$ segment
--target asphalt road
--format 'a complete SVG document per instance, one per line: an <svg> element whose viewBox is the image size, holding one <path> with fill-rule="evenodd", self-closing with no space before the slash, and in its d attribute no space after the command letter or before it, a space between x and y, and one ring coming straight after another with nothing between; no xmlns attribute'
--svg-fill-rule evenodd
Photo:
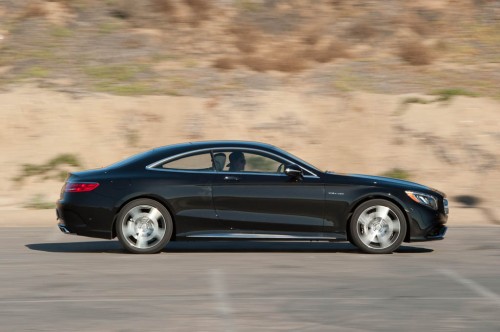
<svg viewBox="0 0 500 332"><path fill-rule="evenodd" d="M345 243L292 243L204 242L170 243L161 254L145 256L126 254L116 241L102 241L61 234L55 227L49 228L0 228L0 331L352 331L500 331L500 227L452 228L444 241L406 245L392 255L366 255Z"/></svg>

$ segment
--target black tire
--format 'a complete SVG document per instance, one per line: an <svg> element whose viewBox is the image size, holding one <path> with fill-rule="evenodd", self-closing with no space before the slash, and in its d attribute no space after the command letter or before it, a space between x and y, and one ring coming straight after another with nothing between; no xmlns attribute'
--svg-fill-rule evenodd
<svg viewBox="0 0 500 332"><path fill-rule="evenodd" d="M171 215L163 205L154 200L145 198L132 201L125 205L119 212L116 223L116 230L119 241L127 251L137 254L151 254L160 252L170 240L173 230L173 223Z"/></svg>
<svg viewBox="0 0 500 332"><path fill-rule="evenodd" d="M376 254L388 254L399 248L405 237L407 229L406 219L400 208L393 203L383 199L374 199L363 203L357 207L353 214L349 225L350 236L353 244L365 253Z"/></svg>

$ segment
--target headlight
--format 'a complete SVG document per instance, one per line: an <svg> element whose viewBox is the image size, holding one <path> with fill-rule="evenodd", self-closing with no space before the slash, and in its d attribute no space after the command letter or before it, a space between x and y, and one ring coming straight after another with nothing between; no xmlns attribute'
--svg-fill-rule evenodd
<svg viewBox="0 0 500 332"><path fill-rule="evenodd" d="M438 208L437 198L431 195L426 194L417 192L409 191L405 191L406 194L413 200L418 203L422 204L431 208L435 210L439 209Z"/></svg>

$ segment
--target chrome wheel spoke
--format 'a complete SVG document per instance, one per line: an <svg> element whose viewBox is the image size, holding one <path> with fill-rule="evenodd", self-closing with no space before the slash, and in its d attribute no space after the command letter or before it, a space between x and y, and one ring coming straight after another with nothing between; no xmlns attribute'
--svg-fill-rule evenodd
<svg viewBox="0 0 500 332"><path fill-rule="evenodd" d="M149 219L155 222L156 222L160 219L164 217L163 216L159 210L153 207L150 210L148 215L147 216Z"/></svg>
<svg viewBox="0 0 500 332"><path fill-rule="evenodd" d="M388 234L392 234L394 233L399 234L401 226L400 225L399 220L395 220L397 221L392 221L392 222L388 224Z"/></svg>
<svg viewBox="0 0 500 332"><path fill-rule="evenodd" d="M133 208L126 214L129 215L134 221L139 217L140 217L142 213L141 210L142 206L137 206Z"/></svg>
<svg viewBox="0 0 500 332"><path fill-rule="evenodd" d="M139 248L147 248L148 246L147 242L148 242L146 237L139 234L137 238L137 240L135 246Z"/></svg>
<svg viewBox="0 0 500 332"><path fill-rule="evenodd" d="M125 228L124 229L124 234L126 237L130 237L131 236L136 237L137 235L135 228L135 223L131 220L130 219L127 223Z"/></svg>
<svg viewBox="0 0 500 332"><path fill-rule="evenodd" d="M161 228L155 227L151 235L152 238L156 238L158 242L159 241L164 237L166 230L163 228Z"/></svg>
<svg viewBox="0 0 500 332"><path fill-rule="evenodd" d="M389 246L391 244L389 240L389 237L385 235L386 236L381 236L379 235L378 237L380 248L385 248Z"/></svg>
<svg viewBox="0 0 500 332"><path fill-rule="evenodd" d="M380 206L380 205L376 207L376 211L375 216L379 218L381 219L379 220L383 220L387 218L390 210L388 207L382 206Z"/></svg>
<svg viewBox="0 0 500 332"><path fill-rule="evenodd" d="M366 228L370 221L370 219L368 215L364 214L363 214L359 217L358 222L359 223L365 228Z"/></svg>
<svg viewBox="0 0 500 332"><path fill-rule="evenodd" d="M363 233L360 237L364 244L365 243L366 245L370 245L373 241L376 236L376 232L368 232L365 228L365 233Z"/></svg>

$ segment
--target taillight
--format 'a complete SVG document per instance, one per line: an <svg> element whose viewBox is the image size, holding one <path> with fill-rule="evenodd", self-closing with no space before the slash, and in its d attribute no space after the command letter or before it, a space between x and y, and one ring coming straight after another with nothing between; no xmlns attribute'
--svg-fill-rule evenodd
<svg viewBox="0 0 500 332"><path fill-rule="evenodd" d="M65 192L87 192L91 191L95 189L99 186L99 183L95 182L90 183L88 182L67 182L65 186Z"/></svg>

